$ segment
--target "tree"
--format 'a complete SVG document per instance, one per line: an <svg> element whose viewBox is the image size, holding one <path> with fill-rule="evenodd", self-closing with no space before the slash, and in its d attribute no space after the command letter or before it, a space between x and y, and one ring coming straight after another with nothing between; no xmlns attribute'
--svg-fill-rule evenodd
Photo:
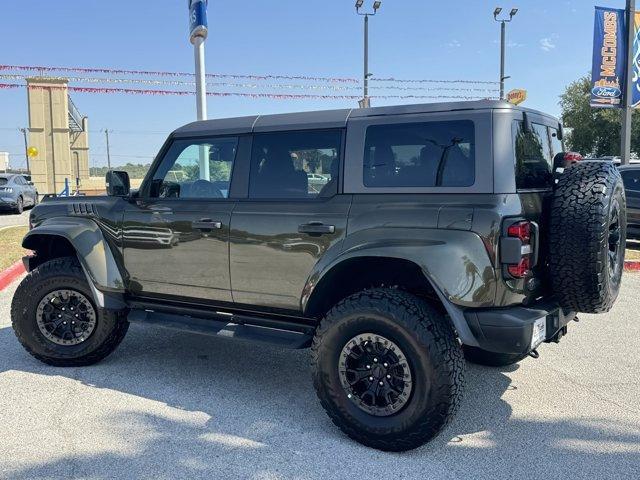
<svg viewBox="0 0 640 480"><path fill-rule="evenodd" d="M562 111L562 118L564 126L572 129L572 133L567 136L566 142L569 149L579 152L584 155L593 156L620 156L620 148L621 114L619 109L612 109L594 108L590 106L591 78L587 75L575 81L569 85L561 96L560 104ZM633 113L631 151L640 152L640 112L636 111Z"/></svg>

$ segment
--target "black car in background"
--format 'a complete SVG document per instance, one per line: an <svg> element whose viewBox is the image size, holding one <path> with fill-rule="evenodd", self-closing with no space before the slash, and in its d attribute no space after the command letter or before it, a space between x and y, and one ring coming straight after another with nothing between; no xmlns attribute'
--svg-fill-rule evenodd
<svg viewBox="0 0 640 480"><path fill-rule="evenodd" d="M622 176L625 188L627 200L627 204L628 238L640 240L640 164L632 164L619 167Z"/></svg>

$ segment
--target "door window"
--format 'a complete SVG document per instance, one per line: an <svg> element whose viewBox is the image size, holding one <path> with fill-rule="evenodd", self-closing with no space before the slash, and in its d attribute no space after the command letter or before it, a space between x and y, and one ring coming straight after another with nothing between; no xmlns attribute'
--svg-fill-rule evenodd
<svg viewBox="0 0 640 480"><path fill-rule="evenodd" d="M172 144L154 175L149 193L151 197L166 198L203 199L228 198L232 171L237 151L238 137L226 137L222 138L201 140L177 140Z"/></svg>
<svg viewBox="0 0 640 480"><path fill-rule="evenodd" d="M625 170L621 172L625 188L628 191L640 192L640 170Z"/></svg>
<svg viewBox="0 0 640 480"><path fill-rule="evenodd" d="M337 192L341 137L341 130L328 130L326 131L308 131L259 134L254 135L251 162L249 192L250 198L286 198L309 199L332 196Z"/></svg>
<svg viewBox="0 0 640 480"><path fill-rule="evenodd" d="M547 127L539 124L532 124L532 132L525 132L523 122L516 120L513 124L513 130L516 164L516 185L518 189L551 188L553 183L553 176L552 172L553 164L553 160Z"/></svg>

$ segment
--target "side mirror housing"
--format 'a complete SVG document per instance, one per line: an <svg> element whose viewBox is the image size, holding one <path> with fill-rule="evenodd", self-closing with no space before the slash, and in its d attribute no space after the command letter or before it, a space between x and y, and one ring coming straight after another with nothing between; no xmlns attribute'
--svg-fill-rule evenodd
<svg viewBox="0 0 640 480"><path fill-rule="evenodd" d="M107 195L112 196L128 196L130 192L130 182L128 174L126 171L108 171L105 176L106 184Z"/></svg>

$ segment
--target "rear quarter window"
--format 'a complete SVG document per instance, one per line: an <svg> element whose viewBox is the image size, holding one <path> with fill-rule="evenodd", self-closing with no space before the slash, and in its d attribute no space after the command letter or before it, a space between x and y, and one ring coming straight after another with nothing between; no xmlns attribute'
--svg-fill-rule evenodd
<svg viewBox="0 0 640 480"><path fill-rule="evenodd" d="M363 182L366 187L461 187L472 186L475 181L475 131L474 122L467 120L449 121L377 125L369 126L366 131L363 165Z"/></svg>
<svg viewBox="0 0 640 480"><path fill-rule="evenodd" d="M548 127L540 124L532 123L532 132L525 132L523 121L513 121L512 130L516 167L516 189L542 189L553 188L553 157L549 134Z"/></svg>

